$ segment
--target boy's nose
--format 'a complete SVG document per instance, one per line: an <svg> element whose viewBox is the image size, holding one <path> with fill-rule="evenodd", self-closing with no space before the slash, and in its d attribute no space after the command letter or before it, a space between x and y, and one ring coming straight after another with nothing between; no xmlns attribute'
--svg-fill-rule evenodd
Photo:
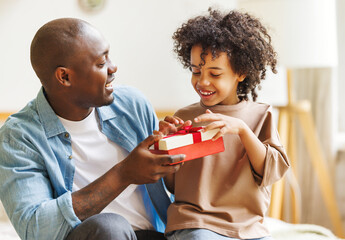
<svg viewBox="0 0 345 240"><path fill-rule="evenodd" d="M203 86L207 86L211 84L210 83L207 77L208 76L206 76L203 74L201 74L201 75L198 82L199 84L199 85Z"/></svg>

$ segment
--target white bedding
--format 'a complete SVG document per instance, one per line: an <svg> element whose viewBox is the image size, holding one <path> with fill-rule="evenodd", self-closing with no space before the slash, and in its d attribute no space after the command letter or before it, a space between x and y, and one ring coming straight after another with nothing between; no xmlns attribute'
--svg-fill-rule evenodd
<svg viewBox="0 0 345 240"><path fill-rule="evenodd" d="M281 221L276 219L270 218L266 218L266 224L275 240L338 240L341 238L338 238L328 229L318 225L308 224L292 224Z"/></svg>
<svg viewBox="0 0 345 240"><path fill-rule="evenodd" d="M20 240L19 236L16 233L14 229L11 224L7 221L0 221L0 239L3 240Z"/></svg>
<svg viewBox="0 0 345 240"><path fill-rule="evenodd" d="M275 240L339 240L339 238L336 238L332 232L326 228L317 225L305 224L291 224L278 220L270 218L266 218L266 224ZM10 223L4 211L0 201L0 240L20 240L14 229Z"/></svg>

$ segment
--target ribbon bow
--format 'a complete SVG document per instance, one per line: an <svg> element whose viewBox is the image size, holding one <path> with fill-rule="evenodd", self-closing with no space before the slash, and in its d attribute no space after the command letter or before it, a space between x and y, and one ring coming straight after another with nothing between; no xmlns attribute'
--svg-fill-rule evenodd
<svg viewBox="0 0 345 240"><path fill-rule="evenodd" d="M164 137L163 139L175 136L180 135L192 134L193 138L193 143L196 143L201 142L201 133L199 130L204 128L202 127L192 127L192 125L188 125L190 126L185 126L183 127L178 131L172 134L170 134ZM155 149L159 149L159 145L157 141L156 143L155 141L154 146Z"/></svg>

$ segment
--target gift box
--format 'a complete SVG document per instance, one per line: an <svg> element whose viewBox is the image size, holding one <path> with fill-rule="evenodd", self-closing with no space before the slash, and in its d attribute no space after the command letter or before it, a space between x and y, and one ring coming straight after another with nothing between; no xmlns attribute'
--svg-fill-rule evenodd
<svg viewBox="0 0 345 240"><path fill-rule="evenodd" d="M204 127L195 127L187 126L179 131L173 134L167 136L162 139L154 144L154 148L149 150L153 153L158 154L167 154L172 155L181 154L185 154L186 158L182 161L171 164L171 165L186 161L192 160L198 158L224 151L224 147L223 138L221 137L214 141L213 142L212 138L220 129L214 129L207 131L203 132L199 131Z"/></svg>

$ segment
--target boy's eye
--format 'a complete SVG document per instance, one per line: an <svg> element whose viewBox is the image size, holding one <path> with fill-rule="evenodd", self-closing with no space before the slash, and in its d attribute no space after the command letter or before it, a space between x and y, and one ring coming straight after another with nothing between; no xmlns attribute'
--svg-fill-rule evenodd
<svg viewBox="0 0 345 240"><path fill-rule="evenodd" d="M217 77L221 75L221 73L219 74L211 73L210 75L213 77Z"/></svg>
<svg viewBox="0 0 345 240"><path fill-rule="evenodd" d="M192 67L190 67L190 71L191 71L193 75L199 75L200 74L200 70L196 68Z"/></svg>

